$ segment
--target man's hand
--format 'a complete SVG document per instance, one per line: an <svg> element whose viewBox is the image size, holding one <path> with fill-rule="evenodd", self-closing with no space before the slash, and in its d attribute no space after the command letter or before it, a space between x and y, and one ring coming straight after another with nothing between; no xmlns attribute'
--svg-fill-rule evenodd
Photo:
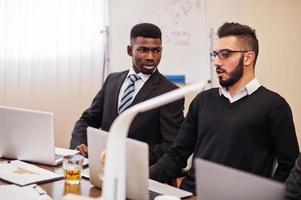
<svg viewBox="0 0 301 200"><path fill-rule="evenodd" d="M77 146L76 149L77 150L78 150L81 155L85 157L88 157L88 150L87 145L83 144L81 144Z"/></svg>

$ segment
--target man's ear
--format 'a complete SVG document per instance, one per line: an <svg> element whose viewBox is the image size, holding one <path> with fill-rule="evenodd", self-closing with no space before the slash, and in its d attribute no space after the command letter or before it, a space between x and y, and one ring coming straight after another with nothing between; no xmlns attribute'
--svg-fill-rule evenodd
<svg viewBox="0 0 301 200"><path fill-rule="evenodd" d="M132 46L128 45L127 48L127 52L130 57L132 57Z"/></svg>
<svg viewBox="0 0 301 200"><path fill-rule="evenodd" d="M246 53L245 52L244 61L244 65L248 66L253 65L254 65L255 59L255 52L251 51L250 51Z"/></svg>

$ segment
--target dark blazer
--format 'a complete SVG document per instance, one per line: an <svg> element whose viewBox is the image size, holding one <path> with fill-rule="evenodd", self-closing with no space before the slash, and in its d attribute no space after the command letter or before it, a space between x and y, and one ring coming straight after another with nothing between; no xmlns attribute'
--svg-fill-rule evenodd
<svg viewBox="0 0 301 200"><path fill-rule="evenodd" d="M128 137L145 142L149 145L149 163L150 165L154 164L171 145L183 121L184 98L182 99L152 110L140 113L135 117L130 127ZM118 98L120 89L128 73L128 70L121 72L109 74L104 83L101 90L98 92L91 105L82 115L75 125L72 135L70 146L73 149L80 144L87 144L87 126L98 128L108 131L111 125L117 116ZM157 70L156 70L139 91L132 102L131 106L175 89L178 87L170 82Z"/></svg>

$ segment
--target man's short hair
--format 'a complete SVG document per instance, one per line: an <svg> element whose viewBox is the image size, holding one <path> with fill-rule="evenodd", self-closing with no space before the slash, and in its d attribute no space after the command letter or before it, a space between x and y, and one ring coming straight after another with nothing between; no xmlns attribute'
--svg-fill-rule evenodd
<svg viewBox="0 0 301 200"><path fill-rule="evenodd" d="M131 29L130 38L131 40L136 38L138 37L142 37L149 38L158 39L162 40L161 35L162 35L161 31L159 27L153 24L149 23L139 23L141 24L137 24Z"/></svg>
<svg viewBox="0 0 301 200"><path fill-rule="evenodd" d="M236 36L241 44L248 49L242 49L244 50L248 50L256 52L255 53L255 57L254 64L255 66L257 58L259 51L259 46L255 31L256 30L251 28L251 27L237 23L231 22L226 22L218 29L218 33L217 34L219 38L230 36Z"/></svg>

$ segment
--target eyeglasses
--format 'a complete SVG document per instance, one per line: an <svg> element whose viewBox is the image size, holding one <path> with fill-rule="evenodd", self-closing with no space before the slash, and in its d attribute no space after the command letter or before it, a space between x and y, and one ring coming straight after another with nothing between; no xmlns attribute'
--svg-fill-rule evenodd
<svg viewBox="0 0 301 200"><path fill-rule="evenodd" d="M242 52L250 52L248 51L238 51L227 49L222 49L218 51L214 51L210 53L211 60L212 59L213 59L217 56L218 56L220 60L224 60L231 56L233 53Z"/></svg>

